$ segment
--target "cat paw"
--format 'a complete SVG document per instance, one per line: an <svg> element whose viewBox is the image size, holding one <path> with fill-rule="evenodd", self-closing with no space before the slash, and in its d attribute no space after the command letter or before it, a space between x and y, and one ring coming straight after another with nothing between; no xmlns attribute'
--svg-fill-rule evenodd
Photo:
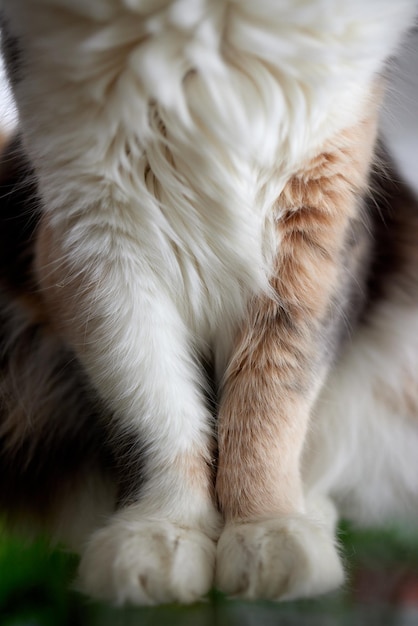
<svg viewBox="0 0 418 626"><path fill-rule="evenodd" d="M322 527L306 518L301 517L285 517L246 523L236 523L226 526L219 540L217 551L216 582L218 589L230 596L253 599L287 600L318 595L329 591L339 586L344 581L344 571L332 535Z"/></svg>
<svg viewBox="0 0 418 626"><path fill-rule="evenodd" d="M118 604L152 605L176 602L187 604L197 601L209 591L213 583L216 547L214 541L199 530L182 527L168 521L126 521L119 519L103 529L96 532L88 544L81 561L79 571L79 584L81 591L95 598Z"/></svg>

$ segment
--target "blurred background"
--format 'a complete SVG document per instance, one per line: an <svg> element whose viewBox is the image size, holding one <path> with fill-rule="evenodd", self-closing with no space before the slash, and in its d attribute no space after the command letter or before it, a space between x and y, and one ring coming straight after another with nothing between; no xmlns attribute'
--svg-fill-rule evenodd
<svg viewBox="0 0 418 626"><path fill-rule="evenodd" d="M363 626L418 626L418 528L399 526L395 528L359 530L342 523L340 530L340 538L343 545L348 574L346 587L335 594L317 600L277 605L263 602L251 603L229 601L214 592L207 602L189 607L163 607L152 609L115 609L88 601L76 592L73 583L78 559L64 551L50 549L45 539L41 538L29 542L7 531L0 520L0 626L129 626L135 624L185 626L271 626L275 625L290 626L304 624L323 626L334 624ZM418 31L414 30L408 37L400 55L391 63L389 73L389 89L381 120L382 131L402 173L418 193ZM11 132L16 123L16 115L3 68L0 64L0 128Z"/></svg>

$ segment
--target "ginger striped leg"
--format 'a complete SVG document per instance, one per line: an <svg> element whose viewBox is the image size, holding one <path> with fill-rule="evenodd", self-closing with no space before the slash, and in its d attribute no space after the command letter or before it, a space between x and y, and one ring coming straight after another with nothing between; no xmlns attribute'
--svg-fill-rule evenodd
<svg viewBox="0 0 418 626"><path fill-rule="evenodd" d="M336 301L344 271L342 261L351 223L356 217L359 195L365 190L375 137L374 114L337 136L298 174L290 180L277 203L279 244L274 275L270 281L277 298L260 298L252 303L226 374L220 407L218 432L219 460L216 488L219 503L227 524L218 544L217 561L217 584L225 593L250 598L284 599L321 593L339 584L344 576L330 528L317 523L306 508L300 470L300 461L312 406L326 374L333 352L334 319L338 318Z"/></svg>

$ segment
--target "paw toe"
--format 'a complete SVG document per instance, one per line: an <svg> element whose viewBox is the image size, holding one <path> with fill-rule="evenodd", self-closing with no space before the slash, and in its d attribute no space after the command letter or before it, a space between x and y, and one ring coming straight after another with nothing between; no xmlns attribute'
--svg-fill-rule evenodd
<svg viewBox="0 0 418 626"><path fill-rule="evenodd" d="M152 605L172 602L189 603L196 601L207 593L212 586L214 569L215 545L213 541L199 530L182 528L170 522L143 522L126 525L119 521L95 533L86 549L79 568L80 588L90 596L118 604Z"/></svg>
<svg viewBox="0 0 418 626"><path fill-rule="evenodd" d="M281 600L313 596L329 591L342 583L344 576L342 567L332 535L320 526L303 517L288 517L257 522L232 524L226 527L219 541L217 555L216 583L219 589L229 595L252 599L259 598Z"/></svg>

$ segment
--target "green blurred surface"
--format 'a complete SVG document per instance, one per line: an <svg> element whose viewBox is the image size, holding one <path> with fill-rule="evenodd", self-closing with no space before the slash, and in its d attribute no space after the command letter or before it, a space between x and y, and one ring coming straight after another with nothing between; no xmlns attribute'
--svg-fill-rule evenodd
<svg viewBox="0 0 418 626"><path fill-rule="evenodd" d="M339 536L343 545L348 573L348 582L343 590L317 600L287 603L249 602L231 601L214 591L205 602L188 607L166 606L151 608L132 608L118 609L90 601L72 589L77 563L76 557L62 551L50 549L46 541L41 539L26 544L19 538L3 532L0 541L0 626L129 626L133 625L208 626L290 626L308 624L312 626L344 625L363 626L418 626L418 532L399 527L383 531L354 531L347 525L342 525Z"/></svg>

